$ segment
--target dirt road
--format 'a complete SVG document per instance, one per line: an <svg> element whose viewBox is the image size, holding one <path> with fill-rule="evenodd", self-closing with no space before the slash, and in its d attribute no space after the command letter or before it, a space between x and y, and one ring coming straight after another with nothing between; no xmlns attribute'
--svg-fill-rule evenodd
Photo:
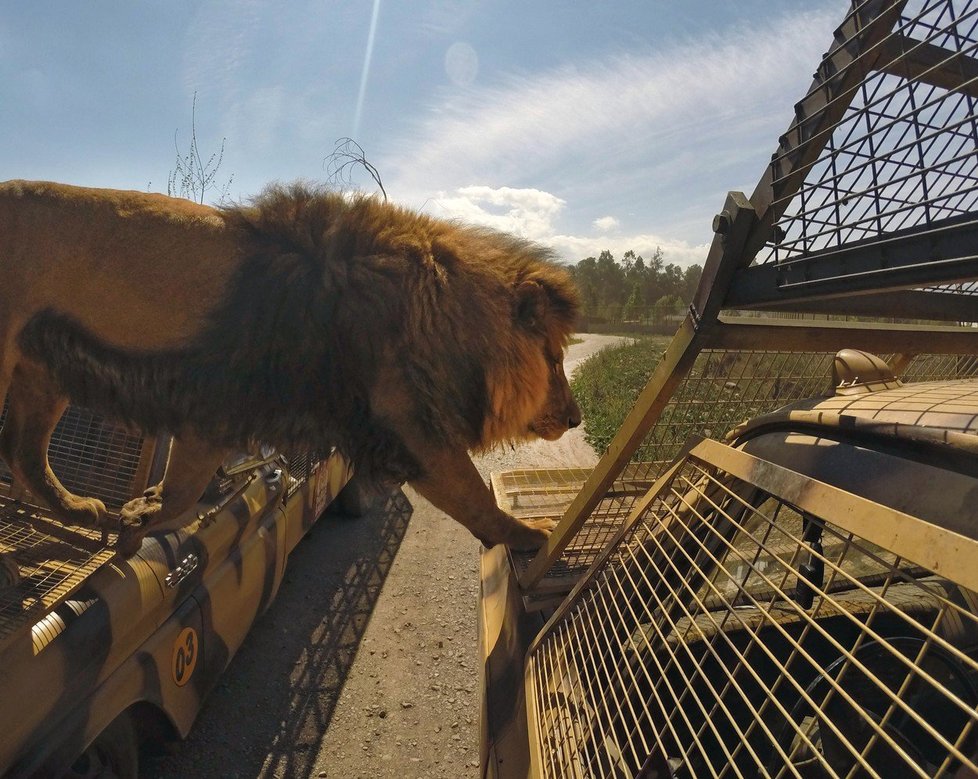
<svg viewBox="0 0 978 779"><path fill-rule="evenodd" d="M464 529L407 488L393 497L385 509L356 520L330 518L321 522L295 551L276 601L256 625L206 704L189 739L168 755L149 759L144 775L158 777L285 777L462 779L478 777L479 672L477 646L478 542ZM592 464L596 458L577 429L555 443L536 442L491 453L475 462L486 479L491 470L524 467ZM583 359L620 338L586 335L568 351L564 366L570 374Z"/></svg>

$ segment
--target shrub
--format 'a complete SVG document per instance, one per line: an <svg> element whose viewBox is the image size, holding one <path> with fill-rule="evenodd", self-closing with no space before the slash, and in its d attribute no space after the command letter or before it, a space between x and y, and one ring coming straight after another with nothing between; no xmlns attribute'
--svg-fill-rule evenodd
<svg viewBox="0 0 978 779"><path fill-rule="evenodd" d="M670 340L667 336L644 338L601 350L579 366L571 383L576 398L582 410L585 438L598 454L603 453L621 425L654 370Z"/></svg>

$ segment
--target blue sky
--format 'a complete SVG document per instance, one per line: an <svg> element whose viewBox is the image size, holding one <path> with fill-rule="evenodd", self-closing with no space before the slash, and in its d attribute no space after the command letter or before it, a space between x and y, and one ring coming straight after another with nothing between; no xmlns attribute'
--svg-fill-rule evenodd
<svg viewBox="0 0 978 779"><path fill-rule="evenodd" d="M646 255L660 245L668 263L703 263L713 215L729 189L751 192L847 7L847 0L629 0L614 3L518 0L290 0L119 0L23 2L0 0L0 179L22 178L164 192L175 158L174 135L184 151L189 144L193 95L197 94L197 136L204 153L226 146L219 182L233 175L231 198L246 199L271 181L327 180L325 161L339 137L354 136L379 171L391 200L438 215L489 224L550 245L571 263L607 248L619 255L629 248ZM370 178L358 175L353 183L372 190Z"/></svg>

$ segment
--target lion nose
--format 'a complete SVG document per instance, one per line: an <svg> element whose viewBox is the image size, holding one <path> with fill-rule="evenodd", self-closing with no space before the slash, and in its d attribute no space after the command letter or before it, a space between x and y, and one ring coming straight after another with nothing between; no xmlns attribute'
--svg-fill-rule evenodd
<svg viewBox="0 0 978 779"><path fill-rule="evenodd" d="M568 427L571 429L578 427L581 423L582 420L580 410L576 408L571 411L568 420Z"/></svg>

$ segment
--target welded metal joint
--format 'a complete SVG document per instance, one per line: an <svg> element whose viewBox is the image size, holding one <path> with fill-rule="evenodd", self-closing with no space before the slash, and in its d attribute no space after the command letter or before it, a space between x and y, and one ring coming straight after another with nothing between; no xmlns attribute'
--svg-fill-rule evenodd
<svg viewBox="0 0 978 779"><path fill-rule="evenodd" d="M712 224L713 232L724 236L728 234L731 223L731 216L728 210L725 209L718 214L714 216Z"/></svg>

